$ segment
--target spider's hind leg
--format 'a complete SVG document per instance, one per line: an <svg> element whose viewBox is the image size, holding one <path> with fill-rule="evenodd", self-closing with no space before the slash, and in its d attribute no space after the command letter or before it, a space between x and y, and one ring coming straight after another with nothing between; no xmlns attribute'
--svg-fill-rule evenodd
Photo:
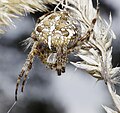
<svg viewBox="0 0 120 113"><path fill-rule="evenodd" d="M21 91L23 92L24 87L28 74L32 67L32 65L34 58L37 53L37 49L36 49L38 45L38 44L36 41L33 45L33 46L29 54L28 55L26 62L25 61L23 68L22 66L22 70L19 76L18 77L16 85L15 95L15 99L17 102L17 94L19 85L22 77L24 76L24 81L23 79Z"/></svg>

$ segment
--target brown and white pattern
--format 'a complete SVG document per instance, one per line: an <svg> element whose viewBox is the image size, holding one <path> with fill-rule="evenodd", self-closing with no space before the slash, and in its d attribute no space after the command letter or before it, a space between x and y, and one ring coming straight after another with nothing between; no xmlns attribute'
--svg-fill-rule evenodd
<svg viewBox="0 0 120 113"><path fill-rule="evenodd" d="M18 87L20 83L20 80L23 76L24 78L21 90L23 92L24 87L28 74L32 67L33 60L35 56L38 56L39 58L42 62L44 64L49 68L57 71L57 74L60 75L65 72L66 63L68 62L68 55L72 52L76 51L80 49L80 45L85 41L89 40L89 38L91 35L93 31L94 26L96 22L97 17L93 18L91 25L86 32L86 33L81 35L81 23L77 18L76 20L76 16L64 9L64 10L49 12L51 13L46 14L39 18L35 27L35 30L32 32L30 40L30 43L32 43L32 48L24 65L22 69L21 73L18 78L16 86L16 92L15 90L16 99L17 101L17 95ZM98 10L96 15L97 16L98 14Z"/></svg>

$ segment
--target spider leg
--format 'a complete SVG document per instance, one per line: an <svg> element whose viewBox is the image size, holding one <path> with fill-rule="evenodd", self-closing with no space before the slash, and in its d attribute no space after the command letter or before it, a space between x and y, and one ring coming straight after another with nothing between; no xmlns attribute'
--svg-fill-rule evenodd
<svg viewBox="0 0 120 113"><path fill-rule="evenodd" d="M62 71L61 69L62 73L65 73L65 69L68 58L67 60L67 46L64 46L63 50L61 51L63 51L62 60Z"/></svg>
<svg viewBox="0 0 120 113"><path fill-rule="evenodd" d="M97 10L96 8L97 12L96 10L96 15L92 20L91 25L87 32L84 36L80 38L80 41L85 41L83 40L89 39L90 35L93 33L93 29L95 25L99 15L99 8L97 4Z"/></svg>
<svg viewBox="0 0 120 113"><path fill-rule="evenodd" d="M23 92L25 84L29 71L31 70L34 59L34 58L37 53L37 50L34 46L28 56L27 60L26 60L25 64L27 68L24 74L24 79L22 83L21 93L22 92Z"/></svg>
<svg viewBox="0 0 120 113"><path fill-rule="evenodd" d="M64 46L60 47L62 46L58 46L57 49L57 54L56 58L57 56L56 60L57 58L56 64L57 62L56 66L57 64L56 70L58 75L62 75L60 74L65 72L65 70L67 59L67 48L64 44Z"/></svg>
<svg viewBox="0 0 120 113"><path fill-rule="evenodd" d="M21 92L25 91L24 90L25 83L27 79L28 74L32 67L32 62L29 66L31 67L27 69L25 73L23 82L22 83Z"/></svg>
<svg viewBox="0 0 120 113"><path fill-rule="evenodd" d="M17 95L18 87L20 83L22 77L23 77L25 70L22 69L22 70L19 76L18 77L16 85L15 95L15 99L17 102Z"/></svg>
<svg viewBox="0 0 120 113"><path fill-rule="evenodd" d="M25 81L26 81L29 72L31 70L32 67L32 64L35 56L37 54L37 49L36 48L37 48L38 43L36 42L34 43L32 48L29 54L28 55L26 62L24 63L24 66L22 67L22 70L19 76L18 76L17 83L16 82L15 99L17 101L17 93L18 93L18 89L21 79L24 76L24 79L22 84L22 87L21 90L23 93L24 85L25 85ZM25 75L25 76L24 75Z"/></svg>
<svg viewBox="0 0 120 113"><path fill-rule="evenodd" d="M61 67L62 69L61 65L62 67L61 63L62 57L61 59L62 55L61 56L62 52L62 47L58 46L60 47L57 47L57 62L56 60L57 64L56 70L58 75L61 75Z"/></svg>

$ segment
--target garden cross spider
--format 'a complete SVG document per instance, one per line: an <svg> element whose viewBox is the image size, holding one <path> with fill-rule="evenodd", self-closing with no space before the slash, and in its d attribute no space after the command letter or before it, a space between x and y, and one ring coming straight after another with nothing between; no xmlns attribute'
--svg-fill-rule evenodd
<svg viewBox="0 0 120 113"><path fill-rule="evenodd" d="M52 69L56 70L58 75L62 75L60 74L65 72L65 70L66 64L68 60L67 59L68 54L69 54L78 48L79 46L84 40L89 39L90 36L93 31L93 28L96 22L97 17L96 17L92 20L91 29L90 27L84 36L81 36L81 27L80 23L75 17L71 16L69 12L64 10L62 11L55 11L48 14L46 14L39 18L35 27L35 30L32 32L31 37L33 41L32 49L28 55L27 59L17 80L15 94L15 99L17 102L17 97L18 87L20 83L22 77L24 77L24 79L22 83L22 86L21 91L23 92L24 87L29 71L31 70L33 61L35 56L38 56L39 58L42 62L44 64L51 69Z"/></svg>

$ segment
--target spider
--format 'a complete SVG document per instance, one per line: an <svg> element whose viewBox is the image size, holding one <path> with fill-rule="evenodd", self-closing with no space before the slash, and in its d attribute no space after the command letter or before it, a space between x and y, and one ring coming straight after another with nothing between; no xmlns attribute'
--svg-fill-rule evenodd
<svg viewBox="0 0 120 113"><path fill-rule="evenodd" d="M72 52L77 49L84 40L88 39L93 31L93 28L96 22L96 18L95 17L92 21L91 28L89 29L88 30L84 36L81 36L81 27L80 22L68 12L69 11L54 11L50 13L46 14L39 18L38 18L36 26L35 25L35 30L31 33L31 37L29 37L33 40L33 44L30 53L29 53L26 61L23 66L20 74L18 77L16 85L15 95L15 99L17 102L17 97L18 87L20 83L22 77L24 77L22 84L21 91L22 92L23 92L25 83L29 72L31 70L33 61L35 56L39 56L37 57L43 62L41 63L45 64L48 68L56 70L58 75L62 75L60 74L65 72L65 70L66 64L68 60L67 56Z"/></svg>

